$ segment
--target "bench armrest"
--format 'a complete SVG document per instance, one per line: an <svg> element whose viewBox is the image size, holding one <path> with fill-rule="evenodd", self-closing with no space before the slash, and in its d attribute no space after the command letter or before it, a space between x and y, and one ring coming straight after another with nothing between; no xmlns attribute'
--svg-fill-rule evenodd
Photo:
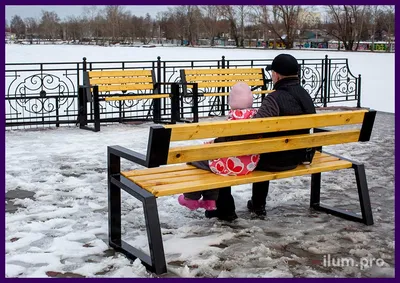
<svg viewBox="0 0 400 283"><path fill-rule="evenodd" d="M108 146L108 156L113 155L124 158L125 159L143 166L147 167L148 163L147 159L145 155L121 146L116 145L114 146Z"/></svg>

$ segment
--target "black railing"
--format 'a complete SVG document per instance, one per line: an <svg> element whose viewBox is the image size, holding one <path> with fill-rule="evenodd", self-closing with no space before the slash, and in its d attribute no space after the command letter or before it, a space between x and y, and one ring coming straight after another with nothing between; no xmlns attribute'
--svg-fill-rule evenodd
<svg viewBox="0 0 400 283"><path fill-rule="evenodd" d="M17 128L42 127L48 125L76 124L78 115L78 87L84 83L83 73L87 70L136 69L149 69L154 71L158 83L180 82L180 69L201 68L221 68L264 67L272 62L272 59L252 59L230 60L223 57L219 60L188 60L164 61L159 57L154 61L118 61L90 62L84 58L82 62L24 63L6 63L6 128ZM311 95L316 106L326 106L333 103L351 101L355 101L360 108L361 76L356 77L350 72L347 59L328 58L326 55L324 59L299 59L301 84ZM110 123L152 119L152 100L145 100L105 101L100 99L99 103L101 124ZM215 115L225 115L228 106L224 97L205 97L200 95L196 104L199 117L205 117ZM184 118L193 114L193 97L180 97L179 106L180 118ZM164 97L161 101L161 117L168 118L171 114L171 100ZM160 92L169 94L171 84L162 84ZM93 109L88 109L88 122L94 122ZM261 102L261 96L255 100L255 106L259 106ZM271 72L265 72L266 79L270 80ZM272 89L271 81L267 88Z"/></svg>

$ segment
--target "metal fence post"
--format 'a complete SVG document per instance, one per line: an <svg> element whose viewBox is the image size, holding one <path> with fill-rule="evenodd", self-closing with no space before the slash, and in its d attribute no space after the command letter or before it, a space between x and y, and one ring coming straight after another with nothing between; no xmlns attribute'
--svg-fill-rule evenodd
<svg viewBox="0 0 400 283"><path fill-rule="evenodd" d="M174 124L180 119L179 110L179 85L176 83L172 83L171 86L171 123Z"/></svg>
<svg viewBox="0 0 400 283"><path fill-rule="evenodd" d="M359 74L358 78L358 82L357 97L357 107L360 108L361 106L361 74Z"/></svg>
<svg viewBox="0 0 400 283"><path fill-rule="evenodd" d="M330 66L330 60L332 59L328 59L328 55L325 55L325 71L324 86L323 99L323 103L324 107L327 107L328 89L328 88L330 84L330 71L328 74L329 69L328 62Z"/></svg>
<svg viewBox="0 0 400 283"><path fill-rule="evenodd" d="M156 123L160 123L161 119L161 99L153 99L153 122ZM157 82L160 83L161 83L161 58L159 55L157 58ZM161 85L159 85L159 92L157 93L161 93ZM164 93L165 91L165 86L164 88Z"/></svg>
<svg viewBox="0 0 400 283"><path fill-rule="evenodd" d="M93 90L93 103L94 121L94 131L96 132L100 131L100 118L99 99L99 93L98 86L96 85Z"/></svg>
<svg viewBox="0 0 400 283"><path fill-rule="evenodd" d="M196 82L193 86L193 122L197 123L199 119L198 110L198 85Z"/></svg>
<svg viewBox="0 0 400 283"><path fill-rule="evenodd" d="M79 86L78 91L78 120L80 128L80 129L85 128L83 127L87 125L87 99L85 91L83 87L81 86Z"/></svg>
<svg viewBox="0 0 400 283"><path fill-rule="evenodd" d="M221 96L221 115L224 116L225 116L225 96ZM222 69L226 68L225 67L225 56L222 56ZM225 92L225 88L223 86L222 91L223 92Z"/></svg>

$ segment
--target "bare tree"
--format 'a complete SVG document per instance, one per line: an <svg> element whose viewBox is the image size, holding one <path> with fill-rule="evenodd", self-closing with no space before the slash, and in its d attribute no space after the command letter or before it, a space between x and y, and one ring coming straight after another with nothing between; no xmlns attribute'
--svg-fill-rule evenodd
<svg viewBox="0 0 400 283"><path fill-rule="evenodd" d="M211 40L211 46L214 46L214 40L215 38L218 34L218 17L219 19L218 10L218 6L215 6L209 5L207 6L202 6L201 8L205 15L202 18L202 22L205 32L207 35Z"/></svg>
<svg viewBox="0 0 400 283"><path fill-rule="evenodd" d="M147 13L145 18L142 17L138 18L137 33L137 35L140 39L143 44L147 44L151 41L154 36L155 32L153 22L150 15Z"/></svg>
<svg viewBox="0 0 400 283"><path fill-rule="evenodd" d="M36 19L32 17L28 17L30 18L25 18L26 30L26 34L29 39L31 44L33 43L33 38L36 34L38 37L39 31L40 33L39 26L39 21Z"/></svg>
<svg viewBox="0 0 400 283"><path fill-rule="evenodd" d="M242 5L238 6L231 6L227 5L225 6L219 6L219 11L221 16L229 21L230 27L230 34L235 41L237 47L244 47L244 36L245 22L248 11L247 7Z"/></svg>
<svg viewBox="0 0 400 283"><path fill-rule="evenodd" d="M83 24L84 22L82 18L74 16L68 16L64 22L62 23L64 36L66 40L74 40L74 41L78 40L82 41L82 40L84 36L84 29Z"/></svg>
<svg viewBox="0 0 400 283"><path fill-rule="evenodd" d="M96 26L97 24L95 20L99 13L99 10L97 6L84 6L82 16L83 16L82 21L84 21L85 22L84 37L92 38L93 37L97 37L96 30Z"/></svg>
<svg viewBox="0 0 400 283"><path fill-rule="evenodd" d="M49 12L50 11L42 11L41 21L39 27L41 32L45 39L53 40L57 38L60 38L60 19L57 13L53 11Z"/></svg>
<svg viewBox="0 0 400 283"><path fill-rule="evenodd" d="M380 6L376 5L369 7L368 12L370 15L370 16L366 18L370 19L370 22L371 34L372 46L371 51L374 51L375 36L378 24L380 13L381 15L381 10Z"/></svg>
<svg viewBox="0 0 400 283"><path fill-rule="evenodd" d="M265 40L269 38L269 29L268 25L269 17L269 11L268 6L252 6L249 14L250 18L250 22L254 25L255 28L259 29L262 33L262 39Z"/></svg>
<svg viewBox="0 0 400 283"><path fill-rule="evenodd" d="M116 41L120 36L121 28L121 18L123 18L125 13L125 9L123 6L113 5L111 6L106 6L104 11L105 15L105 18L108 24L107 33L108 36L111 37L112 41Z"/></svg>
<svg viewBox="0 0 400 283"><path fill-rule="evenodd" d="M180 40L182 46L187 35L186 30L187 30L186 25L186 16L184 8L181 7L183 6L176 6L178 7L170 8L168 10L168 17L170 21L171 30L175 33L175 38Z"/></svg>
<svg viewBox="0 0 400 283"><path fill-rule="evenodd" d="M383 26L386 30L387 34L386 40L388 43L389 46L391 43L392 38L392 34L395 34L395 13L394 6L386 6L383 13ZM391 48L387 48L386 51L389 52Z"/></svg>
<svg viewBox="0 0 400 283"><path fill-rule="evenodd" d="M293 48L294 41L297 39L297 32L300 28L301 21L299 15L303 8L301 6L289 5L275 5L272 9L272 14L273 16L267 23L268 26L272 31L285 45L287 50Z"/></svg>
<svg viewBox="0 0 400 283"><path fill-rule="evenodd" d="M327 26L326 32L336 38L340 41L342 41L344 46L346 50L353 50L354 43L357 42L356 50L357 48L364 28L364 17L366 10L366 6L346 5L340 6L336 6L330 5L327 12L330 22Z"/></svg>
<svg viewBox="0 0 400 283"><path fill-rule="evenodd" d="M11 31L16 34L16 38L24 38L25 36L26 27L24 22L21 18L20 16L16 15L12 18L10 25Z"/></svg>

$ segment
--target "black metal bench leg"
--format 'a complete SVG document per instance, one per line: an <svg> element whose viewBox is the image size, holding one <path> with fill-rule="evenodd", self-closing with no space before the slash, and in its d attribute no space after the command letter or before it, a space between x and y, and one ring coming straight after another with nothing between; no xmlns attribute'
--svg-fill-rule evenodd
<svg viewBox="0 0 400 283"><path fill-rule="evenodd" d="M159 219L156 200L155 196L119 174L120 170L120 161L121 157L114 154L108 149L108 198L109 214L108 218L109 232L109 245L117 251L121 252L134 261L138 257L147 269L158 274L166 273L167 271ZM121 239L121 189L142 202L143 206L150 253L150 256L140 250L133 247Z"/></svg>
<svg viewBox="0 0 400 283"><path fill-rule="evenodd" d="M366 178L364 167L364 165L360 164L352 164L355 171L358 192L359 196L359 200L361 211L361 216L349 211L324 205L320 203L321 176L322 173L312 174L311 185L311 189L310 206L313 210L324 212L349 220L363 223L367 225L373 225L373 220Z"/></svg>
<svg viewBox="0 0 400 283"><path fill-rule="evenodd" d="M147 231L149 246L151 262L155 273L158 274L166 273L167 271L164 251L161 232L160 224L158 214L156 199L155 197L147 197L143 202L144 213Z"/></svg>
<svg viewBox="0 0 400 283"><path fill-rule="evenodd" d="M115 184L111 182L112 178L112 175L120 172L120 157L115 155L108 152L108 209L109 241L112 245L121 246L121 189Z"/></svg>
<svg viewBox="0 0 400 283"><path fill-rule="evenodd" d="M153 195L146 191L122 176L110 176L109 181L109 245L118 251L124 254L129 258L133 260L139 258L148 270L157 274L167 273L165 257L159 220L156 199ZM138 249L137 249L121 239L121 189L122 189L137 199L142 202L143 206L147 233L148 237L150 256Z"/></svg>
<svg viewBox="0 0 400 283"><path fill-rule="evenodd" d="M314 208L315 205L319 205L320 203L320 199L321 181L321 173L311 174L311 188L310 207L313 208Z"/></svg>
<svg viewBox="0 0 400 283"><path fill-rule="evenodd" d="M373 225L373 219L372 212L369 195L366 176L365 171L364 165L362 164L353 164L353 167L355 171L355 173L357 185L362 216L363 218L363 223L367 225Z"/></svg>
<svg viewBox="0 0 400 283"><path fill-rule="evenodd" d="M108 216L109 234L109 242L117 246L121 246L121 191L119 187L111 183L110 177L108 183L109 190L108 191L108 206L109 212Z"/></svg>

